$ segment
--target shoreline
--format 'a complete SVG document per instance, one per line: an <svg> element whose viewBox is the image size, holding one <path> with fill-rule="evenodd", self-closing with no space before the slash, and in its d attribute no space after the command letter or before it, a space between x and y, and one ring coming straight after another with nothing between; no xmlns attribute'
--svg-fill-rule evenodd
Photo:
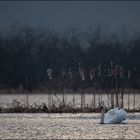
<svg viewBox="0 0 140 140"><path fill-rule="evenodd" d="M56 106L49 108L48 109L46 105L42 106L43 105L39 106L40 107L36 108L32 106L27 107L27 106L24 107L18 106L10 108L2 108L1 106L0 111L0 113L50 113L48 114L55 113L61 113L59 114L66 113L70 113L74 114L79 113L99 113L101 112L101 108L94 108L90 107L86 108L75 108L68 106L62 106L56 107ZM132 109L130 110L129 108L129 110L124 108L125 111L129 113L140 113L140 110ZM112 108L106 108L105 112L106 112L110 109Z"/></svg>

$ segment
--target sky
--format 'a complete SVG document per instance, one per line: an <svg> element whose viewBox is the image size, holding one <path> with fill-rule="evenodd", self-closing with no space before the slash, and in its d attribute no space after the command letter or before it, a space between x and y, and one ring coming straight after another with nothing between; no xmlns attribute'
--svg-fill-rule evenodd
<svg viewBox="0 0 140 140"><path fill-rule="evenodd" d="M81 30L86 30L90 28L94 28L98 26L99 25L104 29L111 32L119 32L123 29L128 31L131 34L135 32L139 32L140 30L140 2L138 1L83 1L48 1L17 1L13 2L7 1L0 1L0 29L2 30L6 30L13 24L23 24L28 23L35 27L49 27L59 31L63 31L72 27L77 28Z"/></svg>

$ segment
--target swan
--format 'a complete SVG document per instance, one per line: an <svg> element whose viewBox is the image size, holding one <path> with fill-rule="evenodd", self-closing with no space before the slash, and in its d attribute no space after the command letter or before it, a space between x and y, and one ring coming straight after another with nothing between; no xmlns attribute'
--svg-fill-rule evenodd
<svg viewBox="0 0 140 140"><path fill-rule="evenodd" d="M100 123L103 124L118 124L123 122L127 117L127 112L123 109L118 107L111 109L106 113L105 112L105 107L103 106L102 108L101 121Z"/></svg>

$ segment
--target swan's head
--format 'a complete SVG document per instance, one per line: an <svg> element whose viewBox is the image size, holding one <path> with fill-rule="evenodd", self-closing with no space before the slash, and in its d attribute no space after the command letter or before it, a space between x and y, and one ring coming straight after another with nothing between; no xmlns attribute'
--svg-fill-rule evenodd
<svg viewBox="0 0 140 140"><path fill-rule="evenodd" d="M100 104L100 108L103 109L105 108L104 102L103 100Z"/></svg>

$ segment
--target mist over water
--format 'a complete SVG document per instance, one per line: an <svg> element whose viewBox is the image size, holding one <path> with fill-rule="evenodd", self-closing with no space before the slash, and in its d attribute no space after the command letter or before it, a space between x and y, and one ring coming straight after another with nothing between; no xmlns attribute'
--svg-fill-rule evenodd
<svg viewBox="0 0 140 140"><path fill-rule="evenodd" d="M44 103L48 106L54 104L55 106L59 106L61 101L62 103L63 101L63 94L60 93L56 95L58 96L52 95L50 99L49 94L46 93L36 94L31 93L33 94L28 94L28 101L29 105L34 106L34 104L39 105L40 105L43 103ZM27 105L27 94L1 94L0 97L0 107L4 107L9 108L7 107L12 107L12 104L14 100L18 101L22 105ZM124 94L124 108L127 109L138 109L140 108L140 104L139 102L140 98L140 94L138 93L136 94L135 95L135 105L134 102L134 94ZM64 95L64 96L65 105L72 106L70 107L81 107L81 94L79 93L68 93ZM101 102L104 101L104 102L107 107L111 107L110 98L111 94L103 93L100 94L96 93L95 96L95 107L97 107L98 108ZM93 107L94 101L94 94L90 93L86 93L85 98L85 106L92 107ZM119 102L121 102L121 100L119 97ZM73 98L74 100L74 106L73 105ZM50 100L51 98L51 102L50 104ZM59 98L59 102L58 100Z"/></svg>

